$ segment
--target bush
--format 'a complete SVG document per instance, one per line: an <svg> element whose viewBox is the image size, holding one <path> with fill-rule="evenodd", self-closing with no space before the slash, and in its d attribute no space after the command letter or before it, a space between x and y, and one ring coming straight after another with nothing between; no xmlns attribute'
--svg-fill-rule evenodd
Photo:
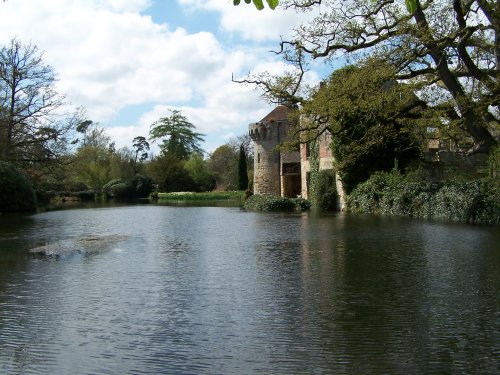
<svg viewBox="0 0 500 375"><path fill-rule="evenodd" d="M153 184L151 178L140 175L135 175L128 183L131 195L135 198L144 198L148 197L153 190Z"/></svg>
<svg viewBox="0 0 500 375"><path fill-rule="evenodd" d="M8 163L0 162L0 212L29 211L35 210L36 206L36 197L35 192L31 184L24 174Z"/></svg>
<svg viewBox="0 0 500 375"><path fill-rule="evenodd" d="M315 186L314 191L311 198L314 207L322 211L331 211L337 209L338 195L336 187L335 174L333 170L319 170L316 176Z"/></svg>
<svg viewBox="0 0 500 375"><path fill-rule="evenodd" d="M479 224L500 224L500 189L493 179L488 179L468 181L454 181L443 183L416 181L394 173L377 173L364 183L358 185L348 197L347 206L349 211L432 219L436 219Z"/></svg>
<svg viewBox="0 0 500 375"><path fill-rule="evenodd" d="M244 208L257 211L301 211L308 210L311 206L310 202L302 198L288 198L280 197L269 195L251 195L245 202Z"/></svg>
<svg viewBox="0 0 500 375"><path fill-rule="evenodd" d="M110 181L103 186L103 191L109 196L113 198L125 199L130 198L145 198L149 196L153 189L152 181L149 177L145 177L141 175L136 175L130 180L115 179Z"/></svg>

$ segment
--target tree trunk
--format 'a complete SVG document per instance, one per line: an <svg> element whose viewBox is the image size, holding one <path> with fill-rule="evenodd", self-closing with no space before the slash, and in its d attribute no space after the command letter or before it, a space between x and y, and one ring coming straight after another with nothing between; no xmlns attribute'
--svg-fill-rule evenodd
<svg viewBox="0 0 500 375"><path fill-rule="evenodd" d="M437 44L431 36L427 21L418 1L417 8L414 14L415 21L419 26L427 41L423 43L429 50L432 58L436 65L437 74L447 89L454 98L468 132L472 137L475 143L475 148L469 152L473 153L482 152L487 153L496 143L496 141L487 129L487 115L474 111L474 104L467 96L462 86L450 70L448 64L446 54Z"/></svg>

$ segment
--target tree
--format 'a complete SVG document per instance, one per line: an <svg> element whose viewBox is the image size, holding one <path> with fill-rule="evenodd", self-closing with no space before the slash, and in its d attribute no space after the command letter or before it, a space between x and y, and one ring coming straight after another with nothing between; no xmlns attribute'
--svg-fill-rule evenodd
<svg viewBox="0 0 500 375"><path fill-rule="evenodd" d="M56 77L52 68L43 62L43 54L39 53L37 47L31 44L22 44L18 39L12 39L9 45L0 48L0 159L24 164L50 161L55 159L66 152L67 136L79 121L79 113L69 116L61 114L61 108L64 103L64 97L55 90Z"/></svg>
<svg viewBox="0 0 500 375"><path fill-rule="evenodd" d="M193 179L184 166L185 165L185 161L178 158L173 154L166 153L158 156L152 159L146 166L147 174L152 177L155 183L158 184L160 191L168 192L191 191L195 190L194 187L194 183Z"/></svg>
<svg viewBox="0 0 500 375"><path fill-rule="evenodd" d="M212 175L209 170L207 161L203 157L202 153L193 153L189 158L184 164L184 167L186 171L192 179L194 183L193 188L194 191L211 191L215 186L215 181Z"/></svg>
<svg viewBox="0 0 500 375"><path fill-rule="evenodd" d="M238 190L238 151L228 144L220 146L210 155L209 162L210 168L216 180L217 189L228 190Z"/></svg>
<svg viewBox="0 0 500 375"><path fill-rule="evenodd" d="M247 158L244 146L242 143L240 146L239 154L238 167L238 184L239 190L244 190L248 189L249 182L248 178L247 163Z"/></svg>
<svg viewBox="0 0 500 375"><path fill-rule="evenodd" d="M406 10L402 1L388 0L325 0L321 1L301 0L282 0L283 7L303 11L317 8L320 14L311 22L296 29L296 39L281 42L280 54L297 68L294 74L289 73L281 78L260 76L250 77L239 82L260 84L268 95L301 102L307 99L299 94L309 58L313 59L345 57L355 62L367 55L382 57L396 67L393 79L410 82L417 81L425 86L419 94L431 106L441 108L446 115L441 121L464 132L472 139L474 146L469 152L487 152L497 143L490 130L499 131L499 89L498 68L500 61L499 41L500 17L500 4L495 0L473 0L465 2L460 0L440 1L406 0Z"/></svg>
<svg viewBox="0 0 500 375"><path fill-rule="evenodd" d="M140 136L133 138L133 147L135 152L134 165L134 169L136 165L138 160L142 163L144 161L148 158L148 153L146 152L150 150L150 146L145 137L141 136Z"/></svg>
<svg viewBox="0 0 500 375"><path fill-rule="evenodd" d="M264 4L262 0L244 0L245 4L249 4L252 2L257 9L260 10L264 9ZM279 1L280 0L266 0L267 3L270 8L274 10L278 5ZM242 0L233 0L233 4L236 6L240 4Z"/></svg>
<svg viewBox="0 0 500 375"><path fill-rule="evenodd" d="M90 188L96 191L101 191L103 186L111 179L111 161L112 157L115 153L114 147L110 137L106 134L105 129L100 127L96 123L92 123L86 129L85 141L78 148L76 152L72 157L72 162L73 177L76 181L84 183Z"/></svg>
<svg viewBox="0 0 500 375"><path fill-rule="evenodd" d="M12 211L34 211L36 207L36 197L35 192L30 182L22 172L18 170L12 165L8 163L0 161L0 213Z"/></svg>
<svg viewBox="0 0 500 375"><path fill-rule="evenodd" d="M340 173L345 188L348 193L359 183L368 179L374 171L387 171L394 167L396 158L400 168L404 169L413 160L419 158L420 154L417 129L426 128L427 111L424 103L413 94L415 87L391 81L393 70L386 62L372 61L362 66L348 66L334 72L329 79L320 87L311 100L304 105L302 115L311 120L301 122L298 130L301 134L303 140L316 139L327 131L332 137L332 149L336 162L336 168ZM432 110L429 121L434 119Z"/></svg>
<svg viewBox="0 0 500 375"><path fill-rule="evenodd" d="M160 147L163 153L174 155L180 159L186 159L192 152L202 152L200 144L204 139L204 135L194 131L195 127L179 110L170 110L171 115L167 117L162 117L151 125L150 134L150 139L154 141L162 139L163 141Z"/></svg>

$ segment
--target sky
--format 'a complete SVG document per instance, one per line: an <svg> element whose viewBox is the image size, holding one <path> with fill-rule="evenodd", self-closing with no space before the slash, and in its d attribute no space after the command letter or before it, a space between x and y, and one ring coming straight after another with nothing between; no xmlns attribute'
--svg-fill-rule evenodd
<svg viewBox="0 0 500 375"><path fill-rule="evenodd" d="M8 0L0 3L0 45L7 45L14 36L24 43L34 43L44 54L44 61L53 67L58 77L57 88L74 107L85 107L88 119L98 123L116 143L117 148L130 147L135 136L148 136L150 124L174 110L180 110L206 139L202 147L209 153L230 139L247 133L249 124L260 120L273 108L261 99L261 92L254 87L234 83L231 78L264 71L277 74L287 68L279 57L270 51L278 49L280 38L290 36L293 28L313 15L277 9L258 11L251 5L232 6L232 0ZM314 84L320 81L320 75L313 71L308 74L308 81Z"/></svg>

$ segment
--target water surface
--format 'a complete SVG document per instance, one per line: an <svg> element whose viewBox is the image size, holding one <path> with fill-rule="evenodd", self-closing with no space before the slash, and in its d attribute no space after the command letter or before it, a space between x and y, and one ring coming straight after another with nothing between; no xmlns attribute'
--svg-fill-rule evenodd
<svg viewBox="0 0 500 375"><path fill-rule="evenodd" d="M497 228L438 223L358 215L260 214L229 207L179 207L140 205L132 206L55 211L32 215L0 215L0 373L12 374L346 374L499 373L500 235ZM121 240L99 252L86 253L78 252L49 257L29 255L29 248L60 243L67 244L101 236L118 236Z"/></svg>

